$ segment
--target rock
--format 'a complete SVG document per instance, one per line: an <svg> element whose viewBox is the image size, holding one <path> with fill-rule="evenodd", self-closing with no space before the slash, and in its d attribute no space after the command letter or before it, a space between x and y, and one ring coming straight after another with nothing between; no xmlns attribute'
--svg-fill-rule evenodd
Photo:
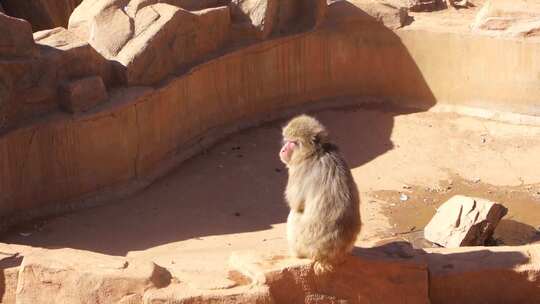
<svg viewBox="0 0 540 304"><path fill-rule="evenodd" d="M279 0L231 0L231 16L235 23L238 23L248 25L258 39L265 39L271 34L277 22L279 5Z"/></svg>
<svg viewBox="0 0 540 304"><path fill-rule="evenodd" d="M321 0L233 0L231 3L231 11L233 22L234 40L251 39L265 39L272 34L284 34L297 32L315 28L322 23L326 15L327 7L327 0Z"/></svg>
<svg viewBox="0 0 540 304"><path fill-rule="evenodd" d="M268 287L264 286L241 286L217 290L201 290L193 289L183 284L172 284L164 288L152 290L145 293L143 300L145 304L162 304L185 303L204 303L227 304L237 303L240 304L275 304L270 294Z"/></svg>
<svg viewBox="0 0 540 304"><path fill-rule="evenodd" d="M431 302L441 304L468 303L540 303L539 281L540 263L540 245L528 245L526 246L496 247L476 247L449 249L426 249L427 254L417 257L428 264L430 276L429 291Z"/></svg>
<svg viewBox="0 0 540 304"><path fill-rule="evenodd" d="M362 0L352 0L348 1L339 1L330 3L328 7L327 20L331 23L343 24L358 23L371 23L375 22L380 23L391 29L397 29L404 26L407 22L409 18L408 11L406 7L398 5L394 5L380 1Z"/></svg>
<svg viewBox="0 0 540 304"><path fill-rule="evenodd" d="M281 0L279 2L276 27L274 31L281 34L294 31L310 29L314 28L321 24L326 15L327 7L327 0L289 0L285 1Z"/></svg>
<svg viewBox="0 0 540 304"><path fill-rule="evenodd" d="M0 36L0 57L24 57L36 55L35 43L32 34L32 29L30 25L27 21L9 16L2 13L0 13L0 28L2 29L2 33Z"/></svg>
<svg viewBox="0 0 540 304"><path fill-rule="evenodd" d="M0 270L1 268L0 277L1 286L0 293L0 303L7 304L15 304L16 301L15 296L18 278L18 267L22 261L22 257L19 252L10 252L6 246L0 246L2 250L0 253Z"/></svg>
<svg viewBox="0 0 540 304"><path fill-rule="evenodd" d="M230 20L229 8L225 6L191 12L169 4L161 3L150 4L154 1L131 1L125 6L126 1L118 0L86 0L76 9L70 19L69 28L87 39L92 46L107 59L118 62L118 72L125 84L132 85L144 85L156 83L164 78L175 70L206 58L211 53L221 48L228 39Z"/></svg>
<svg viewBox="0 0 540 304"><path fill-rule="evenodd" d="M493 34L501 36L521 37L528 36L536 36L540 35L540 2L531 0L488 0L478 12L472 25L473 31L483 33Z"/></svg>
<svg viewBox="0 0 540 304"><path fill-rule="evenodd" d="M344 264L337 267L333 273L320 277L316 277L313 271L312 262L306 259L298 259L281 256L274 256L253 252L232 253L230 260L231 267L248 278L257 285L268 285L275 303L341 303L340 301L347 303L429 303L428 292L428 275L425 264L402 260L380 259L367 257L351 256Z"/></svg>
<svg viewBox="0 0 540 304"><path fill-rule="evenodd" d="M503 205L479 198L472 198L458 195L453 197L440 206L432 219L424 229L426 239L432 242L448 248L454 248L462 246L475 246L484 245L487 239L491 237L501 218L507 213L507 209Z"/></svg>
<svg viewBox="0 0 540 304"><path fill-rule="evenodd" d="M62 108L72 113L84 112L107 100L108 96L105 86L100 76L94 76L68 82L62 85L60 89L60 100Z"/></svg>
<svg viewBox="0 0 540 304"><path fill-rule="evenodd" d="M108 61L91 46L88 42L75 32L64 28L55 28L55 29L33 33L37 44L42 48L41 54L42 56L40 62L46 70L45 75L41 76L41 82L55 87L61 82L68 80L82 78L86 76L100 76L106 85L113 85L119 83L113 74L112 63Z"/></svg>
<svg viewBox="0 0 540 304"><path fill-rule="evenodd" d="M227 3L229 1L219 0L158 0L160 1L154 0L154 2L162 2L177 6L187 10L194 11L206 9L208 8L221 6Z"/></svg>
<svg viewBox="0 0 540 304"><path fill-rule="evenodd" d="M66 27L70 16L73 11L82 0L2 0L2 4L7 14L16 17L24 19L30 22L34 31L44 30L62 26L62 27Z"/></svg>
<svg viewBox="0 0 540 304"><path fill-rule="evenodd" d="M129 6L132 6L134 4L137 6L145 6L152 5L158 3L164 3L172 5L186 10L193 11L204 10L204 9L217 7L225 5L231 1L227 0L129 0Z"/></svg>
<svg viewBox="0 0 540 304"><path fill-rule="evenodd" d="M440 1L436 0L405 0L406 2L406 7L408 7L410 11L417 12L427 12L436 10L439 5L440 7Z"/></svg>
<svg viewBox="0 0 540 304"><path fill-rule="evenodd" d="M70 249L60 249L58 250L41 250L32 252L24 258L20 267L16 298L18 304L37 303L127 303L131 300L141 299L145 291L152 288L161 288L170 284L171 276L166 270L152 263ZM139 300L133 303L141 303Z"/></svg>

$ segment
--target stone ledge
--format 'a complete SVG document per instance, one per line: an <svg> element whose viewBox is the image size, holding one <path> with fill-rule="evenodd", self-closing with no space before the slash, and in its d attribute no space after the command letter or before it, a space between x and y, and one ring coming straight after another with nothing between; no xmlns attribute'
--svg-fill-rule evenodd
<svg viewBox="0 0 540 304"><path fill-rule="evenodd" d="M264 284L269 286L272 295L276 303L337 303L341 301L345 303L430 303L428 296L428 272L425 264L406 260L396 261L357 256L351 256L344 264L337 267L336 272L321 276L316 276L313 271L311 260L290 258L284 255L271 256L255 252L242 252L232 254L230 261L231 267L246 276L256 284Z"/></svg>
<svg viewBox="0 0 540 304"><path fill-rule="evenodd" d="M71 249L42 249L14 245L0 244L0 265L2 269L0 280L5 283L0 293L1 303L91 303L98 300L102 303L349 303L431 303L435 304L466 303L540 303L539 275L540 271L540 245L533 245L510 247L466 247L454 249L413 249L406 242L394 242L374 248L357 248L352 256L332 274L321 276L314 276L311 260L287 257L285 253L274 254L254 251L235 252L230 256L230 273L220 275L231 281L231 285L209 289L190 282L198 279L196 275L180 278L175 276L172 272L144 259L118 257Z"/></svg>

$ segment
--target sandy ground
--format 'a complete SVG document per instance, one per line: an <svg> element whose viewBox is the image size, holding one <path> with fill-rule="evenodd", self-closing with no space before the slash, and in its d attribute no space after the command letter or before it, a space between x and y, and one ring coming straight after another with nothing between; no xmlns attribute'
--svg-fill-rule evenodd
<svg viewBox="0 0 540 304"><path fill-rule="evenodd" d="M135 196L109 205L39 221L18 227L2 237L1 242L49 248L73 248L109 254L150 259L169 269L180 279L189 277L190 284L202 285L206 288L219 288L226 284L227 260L231 251L253 249L281 252L286 251L285 224L287 209L282 196L288 173L277 157L280 146L280 129L285 121L279 121L234 135L203 154L184 163L170 174ZM365 224L357 245L370 246L388 237L406 237L407 233L420 231L434 213L436 206L455 193L473 195L495 199L509 207L507 229L497 236L510 244L535 241L540 223L540 127L515 125L445 113L402 111L369 107L353 107L314 113L328 128L351 167L362 196L362 216ZM399 199L400 193L408 194L406 202Z"/></svg>

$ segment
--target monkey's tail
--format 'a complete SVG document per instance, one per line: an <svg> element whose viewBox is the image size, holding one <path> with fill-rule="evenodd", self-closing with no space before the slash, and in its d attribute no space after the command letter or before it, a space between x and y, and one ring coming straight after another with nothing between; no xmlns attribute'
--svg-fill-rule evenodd
<svg viewBox="0 0 540 304"><path fill-rule="evenodd" d="M313 265L313 270L316 276L320 276L325 275L331 273L335 271L335 266L332 264L326 261L315 261Z"/></svg>

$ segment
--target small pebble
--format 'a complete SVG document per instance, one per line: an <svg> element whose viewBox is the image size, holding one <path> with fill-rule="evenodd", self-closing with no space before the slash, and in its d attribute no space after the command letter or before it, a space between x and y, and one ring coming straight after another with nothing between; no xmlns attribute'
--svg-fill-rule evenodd
<svg viewBox="0 0 540 304"><path fill-rule="evenodd" d="M29 232L20 232L19 235L25 237L31 236L33 234Z"/></svg>
<svg viewBox="0 0 540 304"><path fill-rule="evenodd" d="M478 183L482 180L480 178L476 177L477 178L473 178L472 181L474 183Z"/></svg>
<svg viewBox="0 0 540 304"><path fill-rule="evenodd" d="M407 201L409 198L407 195L402 193L400 196L400 201Z"/></svg>
<svg viewBox="0 0 540 304"><path fill-rule="evenodd" d="M242 215L238 212L235 212L234 215L238 217L238 216Z"/></svg>
<svg viewBox="0 0 540 304"><path fill-rule="evenodd" d="M408 185L403 185L403 189L411 189L412 187Z"/></svg>

